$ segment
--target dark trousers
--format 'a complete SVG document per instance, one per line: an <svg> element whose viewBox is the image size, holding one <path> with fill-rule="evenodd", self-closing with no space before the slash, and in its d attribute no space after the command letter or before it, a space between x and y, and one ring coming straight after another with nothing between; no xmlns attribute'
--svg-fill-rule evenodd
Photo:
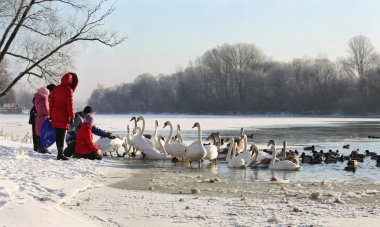
<svg viewBox="0 0 380 227"><path fill-rule="evenodd" d="M76 154L75 157L78 158L83 158L93 160L102 160L102 156L97 152L91 152L85 155L80 155Z"/></svg>
<svg viewBox="0 0 380 227"><path fill-rule="evenodd" d="M58 152L63 152L64 142L65 141L66 129L56 128L56 144Z"/></svg>
<svg viewBox="0 0 380 227"><path fill-rule="evenodd" d="M75 153L75 148L76 142L74 142L76 141L72 142L69 144L68 145L64 150L64 154L66 157L70 157L74 155L73 154Z"/></svg>
<svg viewBox="0 0 380 227"><path fill-rule="evenodd" d="M40 142L39 138L36 134L35 129L35 125L36 124L32 123L32 135L33 145L33 149L34 151L38 151Z"/></svg>

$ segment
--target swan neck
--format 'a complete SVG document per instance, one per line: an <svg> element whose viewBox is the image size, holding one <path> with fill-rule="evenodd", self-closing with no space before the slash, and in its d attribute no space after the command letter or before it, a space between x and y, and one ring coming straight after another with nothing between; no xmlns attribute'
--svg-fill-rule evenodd
<svg viewBox="0 0 380 227"><path fill-rule="evenodd" d="M202 144L202 134L200 124L198 127L198 140L199 144Z"/></svg>
<svg viewBox="0 0 380 227"><path fill-rule="evenodd" d="M161 139L158 139L158 142L160 147L164 154L167 154L166 150L162 144L161 141Z"/></svg>
<svg viewBox="0 0 380 227"><path fill-rule="evenodd" d="M165 142L166 144L170 144L170 141L172 137L173 129L171 123L168 123L170 130L169 134L166 141Z"/></svg>
<svg viewBox="0 0 380 227"><path fill-rule="evenodd" d="M216 138L217 140L217 144L218 142L217 148L218 152L220 150L221 142L220 136L219 135L215 136L218 138Z"/></svg>
<svg viewBox="0 0 380 227"><path fill-rule="evenodd" d="M247 150L247 137L245 134L243 138L244 147L243 152L246 152Z"/></svg>
<svg viewBox="0 0 380 227"><path fill-rule="evenodd" d="M276 150L275 145L272 145L271 149L272 151L272 161L271 159L270 165L273 165L275 161L276 157Z"/></svg>
<svg viewBox="0 0 380 227"><path fill-rule="evenodd" d="M231 142L229 147L228 150L226 158L226 161L229 162L231 158L231 154L233 146L233 142Z"/></svg>
<svg viewBox="0 0 380 227"><path fill-rule="evenodd" d="M140 134L140 136L142 136L145 129L145 120L146 119L142 118L142 128Z"/></svg>
<svg viewBox="0 0 380 227"><path fill-rule="evenodd" d="M154 137L157 137L158 128L156 123L155 126Z"/></svg>

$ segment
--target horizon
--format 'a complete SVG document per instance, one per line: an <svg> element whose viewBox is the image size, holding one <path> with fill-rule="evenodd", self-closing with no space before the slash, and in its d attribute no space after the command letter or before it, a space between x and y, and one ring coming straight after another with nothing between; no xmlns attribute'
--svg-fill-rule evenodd
<svg viewBox="0 0 380 227"><path fill-rule="evenodd" d="M139 1L116 1L115 6L115 12L106 20L105 25L109 28L127 36L127 41L113 48L94 45L88 45L78 48L79 54L74 57L74 70L80 78L74 98L77 103L86 103L92 92L98 86L109 87L131 82L140 74L147 73L156 76L160 74L172 74L179 68L183 68L207 51L224 43L234 44L239 43L253 43L268 57L275 61L286 62L299 58L315 58L319 56L324 56L334 62L340 57L347 57L348 43L353 36L363 35L369 38L378 52L380 48L380 31L376 28L380 21L380 14L377 13L380 8L380 2L372 0L359 1L351 0L347 1L335 0L307 1L288 0L250 1L243 0L231 1L226 0L190 1L168 0L159 1L147 0Z"/></svg>

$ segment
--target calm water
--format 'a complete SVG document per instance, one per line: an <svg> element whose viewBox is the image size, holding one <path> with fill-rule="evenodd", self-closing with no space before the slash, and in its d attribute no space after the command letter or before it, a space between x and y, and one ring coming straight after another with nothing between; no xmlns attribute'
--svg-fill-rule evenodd
<svg viewBox="0 0 380 227"><path fill-rule="evenodd" d="M161 127L166 120L170 120L174 126L179 123L185 141L188 145L197 138L197 131L191 128L194 122L200 122L204 140L212 132L219 132L223 137L238 136L242 126L248 135L253 133L253 138L248 139L248 143L255 142L262 149L267 148L267 142L272 138L280 145L285 139L288 144L288 149L296 149L302 152L305 146L315 145L317 150L338 150L347 156L352 150L357 149L361 152L369 150L380 154L380 139L369 139L368 135L380 136L380 121L376 118L337 118L299 117L273 117L251 116L203 116L181 115L177 116L159 115L146 115L146 133L153 133L154 120L158 119L160 126L157 133L166 137L170 131ZM201 174L210 177L214 176L244 183L255 181L268 181L274 173L279 180L284 178L294 181L336 180L341 181L367 181L378 182L380 178L380 168L376 167L376 162L367 157L364 162L359 164L359 169L356 173L344 171L347 162L332 164L323 164L317 165L301 164L303 170L295 172L287 172L281 171L273 172L267 169L258 169L248 168L243 170L227 168L226 164L222 162L215 166L210 166L201 170ZM153 168L157 171L190 171L187 166L175 165L169 161L132 161L128 160L125 165L131 168ZM109 124L110 127L115 127L112 131L116 134L125 135L125 129L117 130L121 127L126 127L132 115L117 115L112 121L118 122L117 126L110 122L112 117L106 115L98 117L99 125ZM341 149L344 144L351 144L351 149ZM305 151L307 155L311 151ZM277 146L278 151L282 148ZM204 162L206 167L208 162Z"/></svg>
<svg viewBox="0 0 380 227"><path fill-rule="evenodd" d="M167 128L162 128L165 121L170 120L175 128L177 124L181 124L181 130L186 143L190 143L196 139L197 131L191 128L195 121L201 124L204 139L212 132L220 132L222 137L238 136L242 126L248 135L253 133L253 138L248 139L248 143L255 142L261 149L266 148L266 144L270 139L274 139L280 145L285 139L288 144L288 149L297 149L302 152L304 146L315 145L317 150L338 150L342 153L347 155L356 148L363 152L367 149L380 154L380 139L369 139L368 135L380 136L380 120L376 118L308 117L277 117L255 116L205 116L183 115L145 115L146 121L146 133L152 133L154 129L154 120L159 120L159 135L167 136L169 132ZM359 170L355 173L343 171L347 163L325 164L317 165L301 164L301 171L293 172L272 172L267 169L229 169L223 161L216 165L204 168L199 172L205 176L215 176L244 184L254 181L268 181L274 173L278 179L284 178L294 181L334 180L343 181L367 181L378 182L380 178L380 168L376 167L376 162L367 157L364 162L359 164ZM100 128L110 130L116 135L125 136L127 123L132 125L131 119L132 115L95 115L95 122ZM195 170L189 170L188 166L175 165L169 161L156 161L124 160L126 168L132 168L153 169L158 172L179 171L197 174ZM20 135L24 135L31 128L27 123L28 115L0 115L0 129ZM341 149L344 144L350 144L352 149ZM282 148L277 146L278 151ZM304 151L309 155L309 151Z"/></svg>

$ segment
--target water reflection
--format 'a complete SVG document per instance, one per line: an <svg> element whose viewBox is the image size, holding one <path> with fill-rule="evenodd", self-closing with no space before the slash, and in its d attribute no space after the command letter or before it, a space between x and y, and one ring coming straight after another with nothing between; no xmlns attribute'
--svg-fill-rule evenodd
<svg viewBox="0 0 380 227"><path fill-rule="evenodd" d="M169 160L160 161L138 160L123 160L126 168L135 169L143 169L147 170L152 169L152 171L158 170L163 171L184 173L199 174L210 177L217 177L231 181L243 183L262 181L271 181L272 178L283 181L284 180L288 180L293 182L302 181L366 181L379 182L379 168L375 166L375 161L368 158L361 163L359 163L359 168L356 172L344 171L344 167L346 166L346 162L339 162L331 164L321 164L315 165L305 164L301 164L301 171L278 171L270 170L267 168L254 168L248 167L244 169L232 169L227 167L227 163L222 161L215 164L204 160L202 169L194 168L190 168L189 162L180 162L174 163Z"/></svg>

